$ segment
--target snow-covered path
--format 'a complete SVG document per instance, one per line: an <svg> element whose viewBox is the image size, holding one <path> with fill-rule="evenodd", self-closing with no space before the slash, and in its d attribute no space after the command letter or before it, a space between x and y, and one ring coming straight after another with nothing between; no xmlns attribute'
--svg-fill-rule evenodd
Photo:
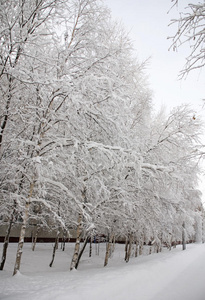
<svg viewBox="0 0 205 300"><path fill-rule="evenodd" d="M171 300L174 299L199 300L205 300L205 247L199 247L198 245L198 249L190 249L190 251L184 253L184 252L170 260L169 263L167 262L168 269L171 270L171 263L176 264L177 262L176 269L176 273L173 279L170 281L166 280L170 278L170 274L167 274L167 279L164 280L164 288L158 293L154 299L162 300L167 299Z"/></svg>
<svg viewBox="0 0 205 300"><path fill-rule="evenodd" d="M102 268L104 251L101 251L103 257L94 255L92 259L88 258L86 252L78 271L68 272L71 252L69 248L66 253L59 250L56 256L56 260L52 269L48 267L48 263L51 257L51 246L43 244L38 246L35 252L32 252L29 245L25 245L24 249L21 273L14 277L11 276L12 272L15 248L15 245L10 245L10 250L8 256L8 261L3 272L0 272L0 300L22 300L26 299L33 300L81 300L111 300L137 300L205 300L205 245L188 245L186 251L181 251L181 247L158 254L149 255L136 258L132 258L127 265L123 260L123 245L116 245L116 249L115 254L106 268ZM102 250L105 245L101 245Z"/></svg>

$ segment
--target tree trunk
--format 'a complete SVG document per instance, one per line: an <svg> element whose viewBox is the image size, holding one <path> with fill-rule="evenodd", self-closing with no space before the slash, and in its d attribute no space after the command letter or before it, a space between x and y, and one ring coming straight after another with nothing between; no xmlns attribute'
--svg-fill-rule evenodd
<svg viewBox="0 0 205 300"><path fill-rule="evenodd" d="M155 252L158 253L162 251L162 249L160 241L157 241L155 244Z"/></svg>
<svg viewBox="0 0 205 300"><path fill-rule="evenodd" d="M158 253L162 252L162 246L161 242L159 242L158 247Z"/></svg>
<svg viewBox="0 0 205 300"><path fill-rule="evenodd" d="M83 246L79 253L76 264L75 269L77 269L82 255L85 249L89 239L89 237L87 236L84 241Z"/></svg>
<svg viewBox="0 0 205 300"><path fill-rule="evenodd" d="M168 248L170 252L172 248L172 238L173 240L172 234L168 243Z"/></svg>
<svg viewBox="0 0 205 300"><path fill-rule="evenodd" d="M139 256L138 255L138 241L136 240L135 254L135 257Z"/></svg>
<svg viewBox="0 0 205 300"><path fill-rule="evenodd" d="M30 184L30 189L29 193L28 200L26 203L25 208L23 220L23 225L22 223L20 234L18 246L17 251L15 264L14 268L13 275L17 275L15 274L20 270L20 266L21 260L22 252L24 241L25 234L27 222L29 215L29 211L31 200L32 195L34 187L34 182Z"/></svg>
<svg viewBox="0 0 205 300"><path fill-rule="evenodd" d="M92 235L90 238L90 244L89 253L89 257L93 256L92 255Z"/></svg>
<svg viewBox="0 0 205 300"><path fill-rule="evenodd" d="M70 268L70 270L74 270L72 269L76 268L77 261L79 253L80 245L80 239L82 231L82 213L79 213L78 220L78 224L76 234L76 241L75 245L74 252L71 263Z"/></svg>
<svg viewBox="0 0 205 300"><path fill-rule="evenodd" d="M139 243L139 255L142 255L143 249L144 240L143 242L142 238Z"/></svg>
<svg viewBox="0 0 205 300"><path fill-rule="evenodd" d="M129 236L129 241L127 253L126 258L126 262L130 262L129 261L131 254L133 240L133 236L131 233Z"/></svg>
<svg viewBox="0 0 205 300"><path fill-rule="evenodd" d="M126 236L125 247L125 259L124 257L125 261L127 261L128 251L128 246L129 240Z"/></svg>
<svg viewBox="0 0 205 300"><path fill-rule="evenodd" d="M9 243L9 239L12 225L12 221L10 221L6 234L4 241L3 247L2 256L0 267L0 270L3 270L6 259L8 245Z"/></svg>
<svg viewBox="0 0 205 300"><path fill-rule="evenodd" d="M61 246L62 251L65 251L65 245L67 237L66 238L67 234L67 233L65 229L63 231L63 236Z"/></svg>
<svg viewBox="0 0 205 300"><path fill-rule="evenodd" d="M114 253L115 249L115 239L116 241L115 236L113 236L113 238L111 250L111 254Z"/></svg>
<svg viewBox="0 0 205 300"><path fill-rule="evenodd" d="M185 222L183 222L182 227L182 250L186 250L186 245L185 230Z"/></svg>
<svg viewBox="0 0 205 300"><path fill-rule="evenodd" d="M114 236L113 232L112 234L110 234L108 243L107 244L105 258L104 265L105 267L108 263L109 256L112 243L112 241Z"/></svg>
<svg viewBox="0 0 205 300"><path fill-rule="evenodd" d="M1 152L1 147L2 145L4 132L7 124L9 115L9 111L11 100L12 81L12 79L10 75L9 77L9 90L7 100L6 107L6 111L4 115L3 120L0 126L0 154Z"/></svg>
<svg viewBox="0 0 205 300"><path fill-rule="evenodd" d="M159 240L159 252L162 252L163 239L163 235L161 232Z"/></svg>
<svg viewBox="0 0 205 300"><path fill-rule="evenodd" d="M61 244L61 250L64 251L65 251L65 243L66 241L63 237Z"/></svg>
<svg viewBox="0 0 205 300"><path fill-rule="evenodd" d="M32 251L36 250L35 249L36 244L38 236L39 230L40 232L40 228L38 225L37 227L33 241L32 246Z"/></svg>
<svg viewBox="0 0 205 300"><path fill-rule="evenodd" d="M55 243L53 249L52 259L49 265L51 267L52 267L55 257L56 250L58 249L58 242L60 231L59 229L56 236Z"/></svg>
<svg viewBox="0 0 205 300"><path fill-rule="evenodd" d="M13 224L16 211L16 202L14 201L13 209L9 223L9 224L4 240L2 255L1 263L0 266L0 270L3 270L6 259L8 246L9 242L10 232L11 232L12 224Z"/></svg>
<svg viewBox="0 0 205 300"><path fill-rule="evenodd" d="M176 247L177 244L175 240L173 243L172 241L173 247L173 248L177 248Z"/></svg>
<svg viewBox="0 0 205 300"><path fill-rule="evenodd" d="M95 254L99 256L99 244L100 246L99 242L99 238L97 234L94 238L95 250ZM108 241L107 241L106 246L107 248L107 245ZM108 240L109 238L109 233L108 235Z"/></svg>

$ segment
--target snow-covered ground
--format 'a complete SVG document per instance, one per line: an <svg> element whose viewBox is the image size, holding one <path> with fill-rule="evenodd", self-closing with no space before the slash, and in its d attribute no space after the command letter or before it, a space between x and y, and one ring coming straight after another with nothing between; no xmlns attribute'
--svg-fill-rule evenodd
<svg viewBox="0 0 205 300"><path fill-rule="evenodd" d="M74 244L67 244L65 252L57 251L55 260L52 269L48 266L50 262L52 253L52 245L39 243L33 253L31 249L31 244L25 244L22 259L21 272L13 277L12 275L17 244L9 244L8 256L4 271L0 271L0 300L22 300L26 299L33 300L89 300L137 300L205 300L205 244L195 244L187 245L187 250L182 252L181 245L171 251L164 250L161 254L144 255L137 258L132 257L129 263L124 263L124 245L116 245L114 254L106 268L103 267L105 248L105 244L100 244L100 255L96 255L96 250L94 244L92 258L88 257L88 248L84 253L78 270L70 272L69 269ZM2 244L0 244L0 251L2 251Z"/></svg>

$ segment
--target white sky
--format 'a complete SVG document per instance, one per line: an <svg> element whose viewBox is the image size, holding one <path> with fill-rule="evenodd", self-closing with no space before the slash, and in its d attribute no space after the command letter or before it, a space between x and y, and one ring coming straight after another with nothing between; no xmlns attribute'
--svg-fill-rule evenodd
<svg viewBox="0 0 205 300"><path fill-rule="evenodd" d="M193 108L198 111L202 105L202 101L205 97L204 80L205 76L205 72L198 70L190 74L186 80L179 81L177 78L179 72L183 67L185 63L185 58L188 53L188 45L179 48L177 52L167 51L171 44L171 40L167 40L167 37L175 34L176 30L176 25L168 26L171 19L179 17L179 11L184 11L184 7L190 2L186 0L180 0L180 5L178 9L175 7L168 13L172 5L171 0L104 0L104 3L111 9L113 18L122 22L127 30L136 50L136 55L141 62L151 56L150 63L147 70L149 77L150 86L153 91L153 103L157 110L162 104L169 109L180 104L189 103L193 104Z"/></svg>

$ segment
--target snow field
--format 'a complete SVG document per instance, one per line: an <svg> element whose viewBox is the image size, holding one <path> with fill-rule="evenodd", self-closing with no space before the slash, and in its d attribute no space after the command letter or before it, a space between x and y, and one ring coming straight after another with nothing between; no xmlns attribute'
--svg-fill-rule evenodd
<svg viewBox="0 0 205 300"><path fill-rule="evenodd" d="M35 252L31 251L31 244L27 243L23 247L22 263L20 273L13 277L12 275L14 264L17 244L10 244L4 271L0 272L0 300L22 300L26 299L33 300L78 300L82 299L87 300L119 300L123 299L132 300L176 300L180 299L189 300L205 300L205 244L195 244L187 245L187 251L181 251L181 245L171 251L164 248L162 253L147 255L149 249L145 247L144 255L136 258L132 257L129 263L124 263L124 245L116 244L115 251L106 268L103 267L105 251L105 244L100 244L99 257L96 253L95 245L93 245L93 253L91 258L88 257L89 247L87 247L77 270L70 272L69 269L71 258L73 253L74 243L67 244L64 253L58 248L52 269L49 266L52 254L52 244L37 244ZM2 250L2 244L0 244L0 250Z"/></svg>

